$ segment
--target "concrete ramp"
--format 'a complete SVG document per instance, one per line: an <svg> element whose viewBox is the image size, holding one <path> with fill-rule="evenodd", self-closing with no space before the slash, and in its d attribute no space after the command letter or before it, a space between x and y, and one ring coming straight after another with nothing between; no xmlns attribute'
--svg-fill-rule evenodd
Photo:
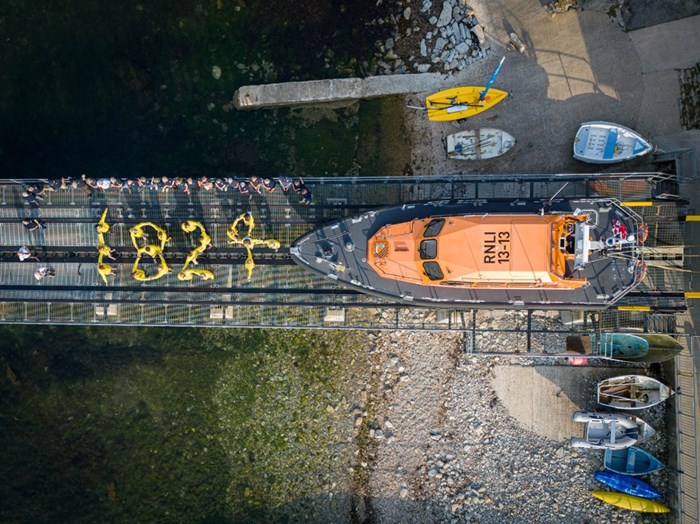
<svg viewBox="0 0 700 524"><path fill-rule="evenodd" d="M390 75L362 78L334 79L244 86L236 91L233 98L234 106L238 109L256 109L263 108L351 101L367 98L442 90L456 85L448 85L449 81L446 75L434 73Z"/></svg>
<svg viewBox="0 0 700 524"><path fill-rule="evenodd" d="M604 378L625 374L625 370L609 368L592 368L561 366L496 366L493 371L492 385L499 399L506 408L509 414L525 428L541 436L557 441L568 440L571 436L583 436L583 425L572 421L572 413L577 410L594 410L596 406L596 384Z"/></svg>

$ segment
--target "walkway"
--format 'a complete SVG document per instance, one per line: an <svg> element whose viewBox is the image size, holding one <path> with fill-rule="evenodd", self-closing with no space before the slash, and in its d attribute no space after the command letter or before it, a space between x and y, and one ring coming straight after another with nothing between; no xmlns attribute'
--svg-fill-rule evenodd
<svg viewBox="0 0 700 524"><path fill-rule="evenodd" d="M253 109L310 104L335 103L349 103L362 99L422 92L434 90L445 82L445 75L430 73L371 77L365 78L331 79L323 80L243 86L234 93L234 106L238 109Z"/></svg>

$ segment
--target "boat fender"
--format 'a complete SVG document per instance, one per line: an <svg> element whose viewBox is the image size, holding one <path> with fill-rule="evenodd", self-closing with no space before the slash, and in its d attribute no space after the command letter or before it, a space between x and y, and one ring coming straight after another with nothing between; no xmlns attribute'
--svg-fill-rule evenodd
<svg viewBox="0 0 700 524"><path fill-rule="evenodd" d="M514 50L516 50L521 53L524 53L526 48L520 37L514 32L509 33L509 38L511 43L510 47Z"/></svg>
<svg viewBox="0 0 700 524"><path fill-rule="evenodd" d="M567 362L571 365L574 366L586 366L587 364L587 360L589 360L585 357L566 357Z"/></svg>
<svg viewBox="0 0 700 524"><path fill-rule="evenodd" d="M647 270L647 265L644 261L640 260L635 264L634 268L635 282L642 282L646 278Z"/></svg>

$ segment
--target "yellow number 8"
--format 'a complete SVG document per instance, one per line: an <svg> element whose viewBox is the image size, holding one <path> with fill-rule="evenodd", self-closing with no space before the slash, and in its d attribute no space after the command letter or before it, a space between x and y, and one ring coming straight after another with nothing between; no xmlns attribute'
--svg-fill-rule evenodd
<svg viewBox="0 0 700 524"><path fill-rule="evenodd" d="M135 280L142 281L150 281L158 279L173 271L166 262L162 254L166 243L169 239L166 230L150 222L142 222L131 228L129 231L132 242L137 252L137 257L134 263L131 274ZM150 256L155 262L157 261L159 265L154 274L149 275L142 269L139 266L141 259L144 254ZM160 244L147 244L143 246L139 245L138 240L142 239L146 240L148 236L144 230L147 226L155 231Z"/></svg>

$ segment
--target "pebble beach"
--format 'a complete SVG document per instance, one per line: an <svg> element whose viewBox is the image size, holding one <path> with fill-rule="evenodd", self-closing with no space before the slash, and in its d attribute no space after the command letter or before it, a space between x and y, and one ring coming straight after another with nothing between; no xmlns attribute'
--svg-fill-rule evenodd
<svg viewBox="0 0 700 524"><path fill-rule="evenodd" d="M590 491L607 489L595 482L592 474L602 468L603 450L573 449L557 426L577 430L569 436L582 436L583 426L570 423L571 413L566 408L574 405L565 398L573 391L558 389L550 379L532 381L532 375L548 377L547 368L558 368L555 372L573 375L577 398L587 399L577 407L594 411L596 376L614 376L635 370L607 368L581 369L530 358L471 356L463 351L460 333L381 333L371 337L378 378L366 395L367 401L350 410L358 436L366 426L368 437L358 451L366 459L353 465L353 475L366 470L365 503L357 510L358 521L426 523L430 522L533 523L667 522L667 515L644 515L614 508L592 498ZM656 435L639 446L662 458L668 454L665 414L665 405L648 408L641 416L658 430ZM539 420L519 420L524 403L538 401L546 414ZM667 471L663 470L645 479L669 496ZM508 335L490 333L486 336L494 347L512 348ZM508 317L492 328L507 328ZM505 388L504 379L516 382Z"/></svg>

